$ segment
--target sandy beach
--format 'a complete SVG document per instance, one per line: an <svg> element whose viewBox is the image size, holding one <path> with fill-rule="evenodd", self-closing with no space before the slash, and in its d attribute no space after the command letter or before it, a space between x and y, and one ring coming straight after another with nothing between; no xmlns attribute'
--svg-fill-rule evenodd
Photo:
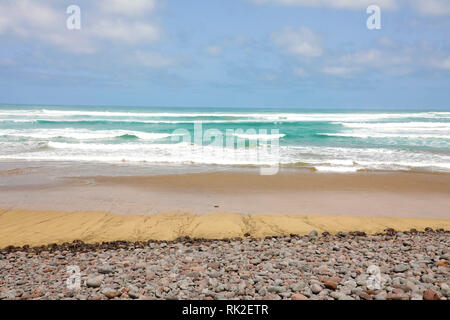
<svg viewBox="0 0 450 320"><path fill-rule="evenodd" d="M35 299L113 300L146 299L257 300L446 300L450 297L449 278L450 182L449 175L444 173L402 172L360 172L353 174L327 174L297 170L285 170L274 176L261 176L252 170L203 172L197 173L147 176L70 176L36 168L1 172L1 177L8 180L0 188L0 300ZM67 267L75 267L79 270L80 283L76 290L67 287ZM379 287L372 287L370 268L377 268L381 278Z"/></svg>
<svg viewBox="0 0 450 320"><path fill-rule="evenodd" d="M276 236L294 234L305 235L312 231L333 233L359 231L371 234L381 232L388 228L403 231L412 229L423 230L427 228L450 230L450 180L448 174L426 173L388 173L322 174L298 171L287 171L274 176L261 176L252 172L223 172L137 177L82 177L66 179L55 179L52 183L24 185L20 183L0 187L1 196L0 203L0 247L29 245L33 246L82 240L87 243L121 240L131 241L170 240L185 236L212 239Z"/></svg>

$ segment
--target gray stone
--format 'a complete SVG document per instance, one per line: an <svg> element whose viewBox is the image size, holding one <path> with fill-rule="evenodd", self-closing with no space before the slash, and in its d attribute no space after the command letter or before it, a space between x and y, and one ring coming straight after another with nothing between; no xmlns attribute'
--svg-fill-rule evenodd
<svg viewBox="0 0 450 320"><path fill-rule="evenodd" d="M294 292L300 292L304 287L305 289L305 283L303 282L298 282L292 285L291 286L291 290Z"/></svg>
<svg viewBox="0 0 450 320"><path fill-rule="evenodd" d="M107 274L114 273L114 267L113 267L109 265L103 265L105 266L101 266L98 270L99 273L103 274Z"/></svg>
<svg viewBox="0 0 450 320"><path fill-rule="evenodd" d="M450 286L446 283L442 283L441 286L440 290L442 294L446 297L450 297Z"/></svg>
<svg viewBox="0 0 450 320"><path fill-rule="evenodd" d="M321 290L322 292L322 287L318 284L315 283L310 286L311 291L315 294L318 294Z"/></svg>
<svg viewBox="0 0 450 320"><path fill-rule="evenodd" d="M401 273L405 272L405 271L409 270L409 266L406 264L399 264L394 267L394 272Z"/></svg>
<svg viewBox="0 0 450 320"><path fill-rule="evenodd" d="M432 284L433 282L434 284L435 280L433 276L426 274L424 275L423 275L421 279L422 279L423 282Z"/></svg>
<svg viewBox="0 0 450 320"><path fill-rule="evenodd" d="M386 300L387 298L387 292L385 291L383 291L375 295L375 300Z"/></svg>
<svg viewBox="0 0 450 320"><path fill-rule="evenodd" d="M101 276L98 276L94 277L89 277L86 282L86 285L89 287L96 288L101 286L103 279L103 277Z"/></svg>

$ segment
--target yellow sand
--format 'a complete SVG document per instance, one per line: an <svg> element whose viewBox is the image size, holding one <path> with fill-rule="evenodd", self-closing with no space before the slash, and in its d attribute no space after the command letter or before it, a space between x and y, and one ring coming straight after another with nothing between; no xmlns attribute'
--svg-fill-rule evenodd
<svg viewBox="0 0 450 320"><path fill-rule="evenodd" d="M254 237L295 234L308 234L312 229L320 232L327 231L331 233L357 231L372 233L381 232L387 228L404 231L414 228L422 231L425 227L440 228L450 231L450 219L402 218L340 217L318 216L282 215L265 215L261 214L248 216L231 213L220 213L201 215L197 215L185 213L169 213L154 215L131 215L123 216L100 212L77 212L73 213L63 212L10 210L2 210L0 214L0 248L11 245L18 246L27 245L34 246L55 243L71 242L75 240L81 240L87 243L120 240L136 241L157 240L172 240L182 236L188 236L192 238L220 238L243 237L247 233Z"/></svg>

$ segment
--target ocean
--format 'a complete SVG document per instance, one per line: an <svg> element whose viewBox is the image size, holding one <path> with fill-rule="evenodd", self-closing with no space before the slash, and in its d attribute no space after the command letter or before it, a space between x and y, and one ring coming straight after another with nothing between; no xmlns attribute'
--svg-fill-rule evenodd
<svg viewBox="0 0 450 320"><path fill-rule="evenodd" d="M354 172L364 170L412 170L450 172L450 112L436 111L410 111L322 110L234 108L161 108L127 107L0 105L0 162L43 163L62 162L66 163L115 164L144 167L154 165L188 167L194 165L206 165L231 167L266 166L278 165L293 168L306 168L324 172Z"/></svg>

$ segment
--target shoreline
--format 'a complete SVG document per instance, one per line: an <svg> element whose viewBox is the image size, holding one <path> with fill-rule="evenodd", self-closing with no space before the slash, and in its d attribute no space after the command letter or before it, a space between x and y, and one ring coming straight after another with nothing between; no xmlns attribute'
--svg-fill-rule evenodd
<svg viewBox="0 0 450 320"><path fill-rule="evenodd" d="M355 190L362 191L379 191L444 193L450 195L450 173L435 172L365 171L350 173L316 172L307 172L300 169L281 171L274 175L261 175L255 172L214 172L145 176L90 176L73 178L73 181L89 181L99 184L119 185L145 188L146 187L159 188L165 190L169 189L185 190L194 187L199 191L212 190L220 192L246 190L254 191L261 190L267 190L326 191L351 191Z"/></svg>
<svg viewBox="0 0 450 320"><path fill-rule="evenodd" d="M435 229L450 230L450 219L412 218L361 217L329 216L273 215L260 214L256 215L244 215L233 213L217 213L200 215L184 213L169 213L150 215L118 215L102 212L65 212L43 211L4 210L0 214L0 248L11 246L35 246L66 243L78 240L88 243L93 243L117 241L172 241L178 238L186 237L197 239L262 238L269 236L307 235L314 230L319 233L327 232L331 234L355 232L362 232L368 234L382 233L387 229L393 229L399 231L409 231L413 229L420 231L430 228Z"/></svg>
<svg viewBox="0 0 450 320"><path fill-rule="evenodd" d="M171 212L199 214L220 213L292 215L321 216L348 216L449 219L450 213L446 208L450 208L450 174L435 173L431 174L417 173L360 173L352 174L312 173L285 171L273 176L262 176L253 172L226 172L216 172L147 176L101 176L71 177L61 175L25 174L13 176L0 187L0 208L23 210L31 210L71 212L87 211L98 212L107 212L120 215L150 215Z"/></svg>

